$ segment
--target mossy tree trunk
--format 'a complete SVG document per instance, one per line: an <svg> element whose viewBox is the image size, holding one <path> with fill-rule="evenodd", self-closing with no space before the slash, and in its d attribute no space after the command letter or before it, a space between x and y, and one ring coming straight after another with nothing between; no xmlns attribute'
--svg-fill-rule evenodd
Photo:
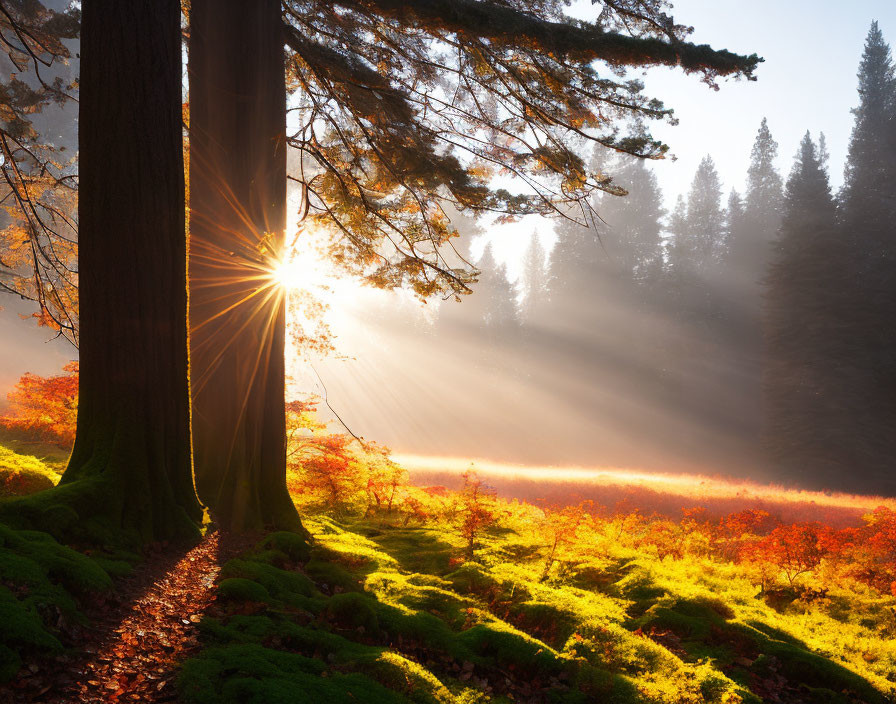
<svg viewBox="0 0 896 704"><path fill-rule="evenodd" d="M181 103L182 99L180 0L84 0L82 20L79 136L79 209L80 385L76 441L62 484L42 501L73 506L83 522L135 531L140 540L167 539L194 534L201 511L194 489L191 466L187 340L186 247Z"/></svg>
<svg viewBox="0 0 896 704"><path fill-rule="evenodd" d="M301 524L286 487L285 377L284 362L285 328L285 295L271 276L275 257L283 247L286 199L286 102L282 21L279 0L192 0L190 14L189 76L190 90L190 309L194 452L197 490L220 524L235 531L271 527L301 530Z"/></svg>

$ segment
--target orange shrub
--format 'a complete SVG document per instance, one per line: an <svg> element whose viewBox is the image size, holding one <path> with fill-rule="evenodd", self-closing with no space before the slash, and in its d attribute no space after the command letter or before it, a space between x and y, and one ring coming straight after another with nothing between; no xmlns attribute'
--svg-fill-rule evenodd
<svg viewBox="0 0 896 704"><path fill-rule="evenodd" d="M71 362L63 368L64 374L44 377L29 373L24 374L7 397L10 403L9 414L0 418L0 424L8 430L41 440L53 443L64 449L70 449L74 441L77 416L78 378L78 362Z"/></svg>

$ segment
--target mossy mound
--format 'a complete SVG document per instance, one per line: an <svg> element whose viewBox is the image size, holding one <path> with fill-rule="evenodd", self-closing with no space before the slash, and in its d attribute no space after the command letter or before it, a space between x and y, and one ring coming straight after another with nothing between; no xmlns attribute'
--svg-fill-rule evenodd
<svg viewBox="0 0 896 704"><path fill-rule="evenodd" d="M53 487L58 483L60 476L56 471L41 460L33 456L20 454L0 445L0 497L26 496Z"/></svg>
<svg viewBox="0 0 896 704"><path fill-rule="evenodd" d="M368 677L355 673L346 673L330 670L323 661L292 653L278 651L255 644L242 644L205 650L201 656L185 663L178 681L178 688L184 700L193 704L319 704L323 702L356 702L360 704L395 704L407 701L405 697L384 687Z"/></svg>
<svg viewBox="0 0 896 704"><path fill-rule="evenodd" d="M277 531L268 535L261 541L257 547L258 551L268 549L278 551L286 556L291 562L303 564L309 561L311 554L311 548L307 540L302 536L295 533L284 531Z"/></svg>
<svg viewBox="0 0 896 704"><path fill-rule="evenodd" d="M0 631L0 683L13 678L20 667L22 654L51 654L63 649L58 628L61 623L83 623L85 619L77 605L81 598L107 591L112 585L110 574L99 561L60 544L49 534L35 531L19 530L0 524ZM119 564L117 560L107 560L112 564Z"/></svg>

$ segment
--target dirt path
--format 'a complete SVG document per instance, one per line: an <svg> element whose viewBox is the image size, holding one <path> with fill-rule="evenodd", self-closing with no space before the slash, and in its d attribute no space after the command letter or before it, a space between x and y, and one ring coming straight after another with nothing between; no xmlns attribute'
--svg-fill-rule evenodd
<svg viewBox="0 0 896 704"><path fill-rule="evenodd" d="M77 644L77 654L49 662L29 664L8 693L0 693L0 701L9 703L36 702L43 704L92 704L102 702L169 702L178 699L174 684L179 664L198 650L197 624L203 611L214 601L214 584L221 565L233 551L222 545L218 533L214 531L189 551L167 551L149 557L128 576L117 582L115 598L89 611L91 626Z"/></svg>

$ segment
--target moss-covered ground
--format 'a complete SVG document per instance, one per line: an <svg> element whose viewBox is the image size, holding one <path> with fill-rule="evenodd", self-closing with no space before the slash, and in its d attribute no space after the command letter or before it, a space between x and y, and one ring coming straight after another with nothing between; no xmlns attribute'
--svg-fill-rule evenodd
<svg viewBox="0 0 896 704"><path fill-rule="evenodd" d="M592 535L587 548L544 575L544 552L536 536L515 528L511 517L482 534L474 560L462 559L464 540L447 526L410 527L381 520L318 517L305 520L316 540L309 549L295 535L275 534L222 567L216 607L201 621L204 650L183 666L178 686L188 704L257 704L337 702L491 702L624 703L667 704L755 702L884 704L896 700L896 618L892 610L894 599L854 587L832 591L824 602L769 605L738 566L710 559L663 557L630 548L611 531Z"/></svg>

